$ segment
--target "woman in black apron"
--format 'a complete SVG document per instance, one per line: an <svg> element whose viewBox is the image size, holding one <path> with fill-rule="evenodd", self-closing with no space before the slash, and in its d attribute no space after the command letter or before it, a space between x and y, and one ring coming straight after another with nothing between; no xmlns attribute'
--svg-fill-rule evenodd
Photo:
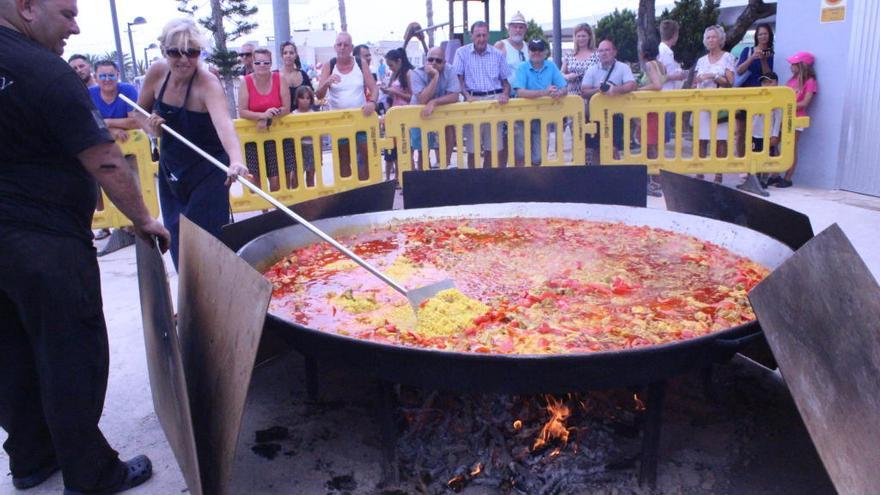
<svg viewBox="0 0 880 495"><path fill-rule="evenodd" d="M230 215L228 186L238 175L249 176L243 164L241 148L229 114L224 92L219 80L200 64L201 47L205 46L196 25L189 19L177 19L166 25L159 39L165 60L154 63L147 73L139 101L141 107L153 109L153 115L141 123L154 135L161 134L160 124L164 123L220 161L230 166L226 174L171 135L161 139L159 169L159 196L164 224L171 233L171 251L174 264L178 265L179 218L181 214L219 238L221 227L229 222Z"/></svg>

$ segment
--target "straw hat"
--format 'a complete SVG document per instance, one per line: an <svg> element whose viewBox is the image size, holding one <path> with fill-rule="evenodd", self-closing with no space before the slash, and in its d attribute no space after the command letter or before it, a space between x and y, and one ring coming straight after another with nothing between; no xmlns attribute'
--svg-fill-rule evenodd
<svg viewBox="0 0 880 495"><path fill-rule="evenodd" d="M520 11L517 11L511 18L509 22L508 21L508 25L514 24L518 24L527 25L527 21L525 19L523 15Z"/></svg>

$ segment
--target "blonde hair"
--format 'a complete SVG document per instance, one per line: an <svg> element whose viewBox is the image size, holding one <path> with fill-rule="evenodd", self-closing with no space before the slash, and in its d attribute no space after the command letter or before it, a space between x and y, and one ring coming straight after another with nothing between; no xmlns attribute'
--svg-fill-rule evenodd
<svg viewBox="0 0 880 495"><path fill-rule="evenodd" d="M590 40L589 38L588 48L592 50L596 50L596 38L593 30L591 26L586 23L576 25L573 32L573 38L578 32L583 31L588 32ZM573 55L577 55L580 49L575 41L575 50Z"/></svg>
<svg viewBox="0 0 880 495"><path fill-rule="evenodd" d="M188 18L180 18L169 21L164 27L158 39L162 49L173 47L188 49L189 48L195 48L206 49L208 44L206 39L193 20Z"/></svg>
<svg viewBox="0 0 880 495"><path fill-rule="evenodd" d="M815 70L812 65L808 64L804 62L799 62L795 64L798 68L797 81L798 79L798 91L803 90L805 83L810 79L815 79L816 75Z"/></svg>
<svg viewBox="0 0 880 495"><path fill-rule="evenodd" d="M706 38L707 34L711 31L715 31L719 39L719 47L722 51L725 45L726 39L726 35L725 31L723 27L719 25L708 26L704 31L703 40L704 47L708 48L706 45Z"/></svg>

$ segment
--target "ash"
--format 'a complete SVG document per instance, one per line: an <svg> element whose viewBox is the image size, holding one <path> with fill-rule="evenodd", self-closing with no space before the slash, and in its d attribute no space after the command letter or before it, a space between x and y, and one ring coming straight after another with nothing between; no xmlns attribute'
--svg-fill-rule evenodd
<svg viewBox="0 0 880 495"><path fill-rule="evenodd" d="M631 391L596 392L557 396L457 395L401 388L399 399L405 425L397 446L402 476L422 494L472 493L492 493L542 495L594 493L610 483L628 486L632 493L640 492L633 478L640 448L641 404ZM541 441L543 431L549 428L551 432L545 443Z"/></svg>

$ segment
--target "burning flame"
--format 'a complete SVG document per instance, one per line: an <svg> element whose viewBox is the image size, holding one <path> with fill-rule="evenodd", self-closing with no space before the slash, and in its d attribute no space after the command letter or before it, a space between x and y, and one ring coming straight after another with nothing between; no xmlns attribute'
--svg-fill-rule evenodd
<svg viewBox="0 0 880 495"><path fill-rule="evenodd" d="M479 475L482 471L482 467L483 467L482 463L478 462L471 468L469 475L472 477L475 477Z"/></svg>
<svg viewBox="0 0 880 495"><path fill-rule="evenodd" d="M523 424L522 420L518 419L514 421L512 425L513 431L518 431L522 429L523 425Z"/></svg>
<svg viewBox="0 0 880 495"><path fill-rule="evenodd" d="M546 395L547 409L551 416L546 424L542 428L532 447L532 452L545 446L554 440L558 439L563 446L568 442L570 431L564 424L570 415L570 409L563 400L557 399L551 395ZM550 455L558 455L559 448L555 453Z"/></svg>
<svg viewBox="0 0 880 495"><path fill-rule="evenodd" d="M635 409L638 411L643 411L647 408L646 407L643 401L639 398L638 394L633 394L633 399L635 403Z"/></svg>

